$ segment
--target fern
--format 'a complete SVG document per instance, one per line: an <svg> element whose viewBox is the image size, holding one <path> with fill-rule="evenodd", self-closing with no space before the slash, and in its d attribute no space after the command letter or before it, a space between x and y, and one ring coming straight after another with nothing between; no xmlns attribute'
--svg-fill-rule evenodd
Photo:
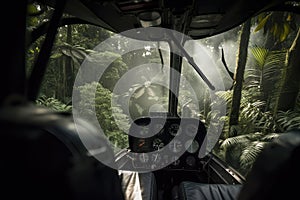
<svg viewBox="0 0 300 200"><path fill-rule="evenodd" d="M73 106L67 105L63 103L57 99L53 97L47 97L43 95L36 100L36 104L42 106L44 106L52 110L62 112L71 112Z"/></svg>
<svg viewBox="0 0 300 200"><path fill-rule="evenodd" d="M250 171L251 167L259 154L260 154L263 149L267 143L268 142L254 141L244 148L240 157L240 161L241 167L246 174Z"/></svg>
<svg viewBox="0 0 300 200"><path fill-rule="evenodd" d="M236 146L237 145L249 143L250 141L247 135L240 135L238 136L226 138L225 141L224 139L220 146L223 149L227 149L233 146Z"/></svg>
<svg viewBox="0 0 300 200"><path fill-rule="evenodd" d="M283 132L298 128L300 128L300 113L299 111L295 111L289 110L287 111L279 111L277 117L276 121L280 130Z"/></svg>

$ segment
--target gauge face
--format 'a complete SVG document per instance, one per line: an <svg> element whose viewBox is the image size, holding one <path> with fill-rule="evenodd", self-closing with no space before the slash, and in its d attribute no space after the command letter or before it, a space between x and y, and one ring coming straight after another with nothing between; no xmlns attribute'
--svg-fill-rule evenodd
<svg viewBox="0 0 300 200"><path fill-rule="evenodd" d="M183 145L181 141L175 139L171 141L169 145L168 145L170 150L175 153L177 153L181 151L182 151L183 147Z"/></svg>
<svg viewBox="0 0 300 200"><path fill-rule="evenodd" d="M138 144L138 148L143 148L144 147L146 143L145 139L139 139Z"/></svg>
<svg viewBox="0 0 300 200"><path fill-rule="evenodd" d="M153 142L153 148L154 150L158 150L164 147L164 144L161 139L157 138L155 138Z"/></svg>
<svg viewBox="0 0 300 200"><path fill-rule="evenodd" d="M148 154L143 153L142 152L139 156L140 161L143 163L145 163L149 161L149 157Z"/></svg>
<svg viewBox="0 0 300 200"><path fill-rule="evenodd" d="M188 156L186 159L186 164L191 167L194 167L196 163L196 159L192 156Z"/></svg>
<svg viewBox="0 0 300 200"><path fill-rule="evenodd" d="M151 161L155 163L159 163L161 160L161 154L160 156L157 152L156 154L152 154L151 159Z"/></svg>
<svg viewBox="0 0 300 200"><path fill-rule="evenodd" d="M175 136L179 134L180 134L180 126L177 124L171 124L169 128L168 129L169 134L173 136Z"/></svg>
<svg viewBox="0 0 300 200"><path fill-rule="evenodd" d="M139 134L143 136L147 136L149 133L149 128L145 126L141 126L140 129Z"/></svg>
<svg viewBox="0 0 300 200"><path fill-rule="evenodd" d="M191 124L193 123L189 124L188 124L185 129L186 134L190 136L195 136L196 135L198 130L198 126L195 124Z"/></svg>
<svg viewBox="0 0 300 200"><path fill-rule="evenodd" d="M173 160L172 165L177 166L180 164L180 160L179 157L175 156L171 158L171 160L172 162Z"/></svg>
<svg viewBox="0 0 300 200"><path fill-rule="evenodd" d="M199 143L195 140L190 140L185 143L185 147L187 151L187 152L192 153L196 153L199 148Z"/></svg>

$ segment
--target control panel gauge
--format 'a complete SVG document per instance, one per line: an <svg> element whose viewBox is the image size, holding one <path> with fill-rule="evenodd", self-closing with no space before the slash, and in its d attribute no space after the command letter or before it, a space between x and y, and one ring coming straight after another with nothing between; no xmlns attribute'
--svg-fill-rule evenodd
<svg viewBox="0 0 300 200"><path fill-rule="evenodd" d="M169 149L174 153L178 153L178 152L182 151L183 147L183 145L181 141L174 139L168 144Z"/></svg>
<svg viewBox="0 0 300 200"><path fill-rule="evenodd" d="M160 156L157 152L156 154L152 154L151 159L151 161L155 163L159 163L161 160L161 154Z"/></svg>
<svg viewBox="0 0 300 200"><path fill-rule="evenodd" d="M191 141L187 141L185 144L185 147L187 151L187 152L192 153L196 153L198 151L199 147L199 143L195 140L189 140Z"/></svg>
<svg viewBox="0 0 300 200"><path fill-rule="evenodd" d="M173 160L172 165L177 166L180 164L180 160L179 157L175 156L171 158L171 160L172 162Z"/></svg>
<svg viewBox="0 0 300 200"><path fill-rule="evenodd" d="M132 162L135 168L140 168L155 169L160 166L168 166L172 169L182 169L186 167L189 169L195 168L198 163L198 153L201 147L203 140L206 135L206 130L204 125L200 120L192 118L182 118L170 116L164 117L159 116L155 117L142 117L135 120L130 127L128 136L129 144L129 148L133 153L137 153Z"/></svg>
<svg viewBox="0 0 300 200"><path fill-rule="evenodd" d="M154 150L158 150L164 147L164 144L161 139L157 138L156 137L153 141L153 148Z"/></svg>
<svg viewBox="0 0 300 200"><path fill-rule="evenodd" d="M181 131L180 128L179 124L174 124L176 123L172 124L171 124L168 129L168 131L170 135L175 136L179 134L180 134Z"/></svg>
<svg viewBox="0 0 300 200"><path fill-rule="evenodd" d="M143 163L147 163L149 160L149 155L144 153L141 153L139 156L139 160Z"/></svg>
<svg viewBox="0 0 300 200"><path fill-rule="evenodd" d="M152 141L146 138L136 138L135 142L131 149L132 149L133 152L142 153L143 151L143 153L151 151L152 146L150 145L152 145Z"/></svg>
<svg viewBox="0 0 300 200"><path fill-rule="evenodd" d="M195 157L190 155L190 156L187 157L185 162L186 162L187 165L191 167L194 167L196 165L196 161Z"/></svg>
<svg viewBox="0 0 300 200"><path fill-rule="evenodd" d="M138 147L141 148L143 148L146 143L145 139L139 139L138 143Z"/></svg>
<svg viewBox="0 0 300 200"><path fill-rule="evenodd" d="M143 136L147 136L149 133L149 128L146 126L141 126L139 132L140 135Z"/></svg>

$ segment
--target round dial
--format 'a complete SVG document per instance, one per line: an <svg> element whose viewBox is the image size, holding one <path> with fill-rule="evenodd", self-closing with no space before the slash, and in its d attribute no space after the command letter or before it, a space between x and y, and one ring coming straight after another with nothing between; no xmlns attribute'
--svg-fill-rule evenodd
<svg viewBox="0 0 300 200"><path fill-rule="evenodd" d="M158 150L164 147L164 144L161 139L157 138L155 138L153 142L153 148L154 150Z"/></svg>
<svg viewBox="0 0 300 200"><path fill-rule="evenodd" d="M140 129L139 134L143 136L145 136L149 134L149 128L145 126L141 126Z"/></svg>
<svg viewBox="0 0 300 200"><path fill-rule="evenodd" d="M187 141L185 144L185 149L186 147L187 152L192 153L196 153L199 148L199 143L195 140L189 140L191 141Z"/></svg>
<svg viewBox="0 0 300 200"><path fill-rule="evenodd" d="M151 160L151 161L155 163L159 163L161 160L161 155L160 155L157 153L153 154L152 153Z"/></svg>
<svg viewBox="0 0 300 200"><path fill-rule="evenodd" d="M186 164L191 167L194 167L196 164L196 159L192 156L188 156L186 159Z"/></svg>
<svg viewBox="0 0 300 200"><path fill-rule="evenodd" d="M183 147L183 145L181 141L177 140L172 140L169 145L168 144L170 150L175 153L177 153L181 151L182 151Z"/></svg>
<svg viewBox="0 0 300 200"><path fill-rule="evenodd" d="M177 166L180 164L180 160L179 157L175 156L171 158L172 162L173 160L172 165Z"/></svg>
<svg viewBox="0 0 300 200"><path fill-rule="evenodd" d="M177 124L171 124L169 128L168 129L170 135L175 136L178 134L180 134L180 126Z"/></svg>
<svg viewBox="0 0 300 200"><path fill-rule="evenodd" d="M143 153L142 152L139 156L140 161L143 163L145 163L149 161L149 157L148 154Z"/></svg>

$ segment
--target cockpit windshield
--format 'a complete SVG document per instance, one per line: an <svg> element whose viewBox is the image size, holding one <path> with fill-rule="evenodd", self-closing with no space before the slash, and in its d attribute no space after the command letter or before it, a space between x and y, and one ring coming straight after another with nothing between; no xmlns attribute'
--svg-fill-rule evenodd
<svg viewBox="0 0 300 200"><path fill-rule="evenodd" d="M285 12L265 12L226 32L214 36L196 40L179 40L181 47L155 32L150 40L140 41L90 25L67 25L60 28L56 42L39 96L36 102L56 110L69 111L75 110L82 116L88 116L93 112L104 133L113 145L119 149L128 148L129 144L127 132L134 120L144 117L173 116L198 119L204 124L207 131L207 152L213 152L244 175L248 173L251 165L264 145L284 131L300 126L299 113L299 82L296 58L299 52L299 15ZM39 50L41 41L37 40L28 50L28 67ZM45 20L33 17L30 23L34 26L37 22Z"/></svg>

